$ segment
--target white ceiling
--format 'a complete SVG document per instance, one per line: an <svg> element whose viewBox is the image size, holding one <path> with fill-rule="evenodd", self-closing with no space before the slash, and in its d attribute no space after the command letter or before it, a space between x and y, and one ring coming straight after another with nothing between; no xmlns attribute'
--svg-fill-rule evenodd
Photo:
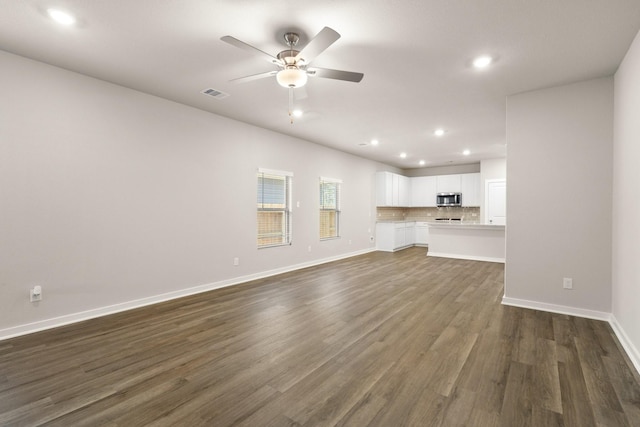
<svg viewBox="0 0 640 427"><path fill-rule="evenodd" d="M613 74L640 27L640 0L295 0L0 0L0 49L245 122L406 169L418 167L418 161L423 158L428 166L471 163L485 158L505 157L506 95ZM313 66L365 73L360 84L312 77L295 103L306 113L292 125L288 118L288 93L271 78L240 84L229 83L231 79L276 69L262 59L221 41L220 36L231 35L273 55L286 48L281 39L285 31L295 30L301 34L300 48L326 25L343 36L313 61ZM48 18L46 10L52 6L73 13L79 21L74 27L63 27ZM485 53L497 58L490 69L479 71L470 66L473 57ZM199 93L209 87L231 94L222 101ZM432 133L436 127L446 128L446 135L437 139ZM381 142L375 147L368 144L373 137ZM407 152L407 159L398 158L401 151ZM468 157L461 154L465 148L472 152Z"/></svg>

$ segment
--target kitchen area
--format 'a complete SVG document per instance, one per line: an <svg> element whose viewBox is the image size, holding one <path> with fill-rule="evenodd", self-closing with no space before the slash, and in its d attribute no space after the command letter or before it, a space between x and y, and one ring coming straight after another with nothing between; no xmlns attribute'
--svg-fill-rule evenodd
<svg viewBox="0 0 640 427"><path fill-rule="evenodd" d="M478 172L409 177L389 172L377 172L376 177L376 246L377 250L392 252L415 246L424 247L427 256L445 257L505 263L506 181L498 172L498 179L491 175Z"/></svg>

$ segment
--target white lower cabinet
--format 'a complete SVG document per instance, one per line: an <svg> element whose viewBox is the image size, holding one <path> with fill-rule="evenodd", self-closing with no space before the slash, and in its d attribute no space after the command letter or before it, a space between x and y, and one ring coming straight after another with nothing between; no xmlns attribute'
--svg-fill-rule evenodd
<svg viewBox="0 0 640 427"><path fill-rule="evenodd" d="M381 222L376 224L376 246L377 250L391 252L411 246L415 245L415 222Z"/></svg>
<svg viewBox="0 0 640 427"><path fill-rule="evenodd" d="M429 242L429 228L427 222L415 222L415 246L427 246Z"/></svg>
<svg viewBox="0 0 640 427"><path fill-rule="evenodd" d="M406 246L405 245L405 229L404 224L393 224L395 225L394 229L394 233L393 248L394 250L398 248Z"/></svg>
<svg viewBox="0 0 640 427"><path fill-rule="evenodd" d="M413 246L415 243L416 234L415 233L415 222L408 222L406 223L405 224L405 245L409 246Z"/></svg>

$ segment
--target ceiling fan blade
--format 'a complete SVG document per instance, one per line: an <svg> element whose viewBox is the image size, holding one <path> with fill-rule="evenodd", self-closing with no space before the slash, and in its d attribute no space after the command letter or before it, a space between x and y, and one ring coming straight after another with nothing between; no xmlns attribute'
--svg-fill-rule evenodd
<svg viewBox="0 0 640 427"><path fill-rule="evenodd" d="M360 82L365 75L362 73L346 71L321 68L308 68L306 71L309 76L316 77L327 78L346 81L355 82Z"/></svg>
<svg viewBox="0 0 640 427"><path fill-rule="evenodd" d="M340 34L328 27L324 27L298 54L296 57L297 61L302 61L306 64L310 63L321 53L340 38Z"/></svg>
<svg viewBox="0 0 640 427"><path fill-rule="evenodd" d="M282 65L282 61L271 55L259 49L237 39L229 35L221 37L221 40L231 45L251 53L258 56L267 61L273 64Z"/></svg>
<svg viewBox="0 0 640 427"><path fill-rule="evenodd" d="M275 71L271 71L243 77L230 80L230 82L237 83L243 83L251 81L269 77L271 76L275 76L278 72L274 70Z"/></svg>

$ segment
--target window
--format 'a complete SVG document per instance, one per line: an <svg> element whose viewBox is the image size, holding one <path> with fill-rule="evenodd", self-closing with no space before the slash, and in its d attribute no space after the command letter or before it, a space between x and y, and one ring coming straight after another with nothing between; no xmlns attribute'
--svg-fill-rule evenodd
<svg viewBox="0 0 640 427"><path fill-rule="evenodd" d="M320 177L320 240L340 237L339 236L340 208L340 191L341 181L335 179Z"/></svg>
<svg viewBox="0 0 640 427"><path fill-rule="evenodd" d="M272 171L264 169L259 169L257 175L257 244L259 248L274 246L291 244L291 195L292 173L279 171Z"/></svg>

